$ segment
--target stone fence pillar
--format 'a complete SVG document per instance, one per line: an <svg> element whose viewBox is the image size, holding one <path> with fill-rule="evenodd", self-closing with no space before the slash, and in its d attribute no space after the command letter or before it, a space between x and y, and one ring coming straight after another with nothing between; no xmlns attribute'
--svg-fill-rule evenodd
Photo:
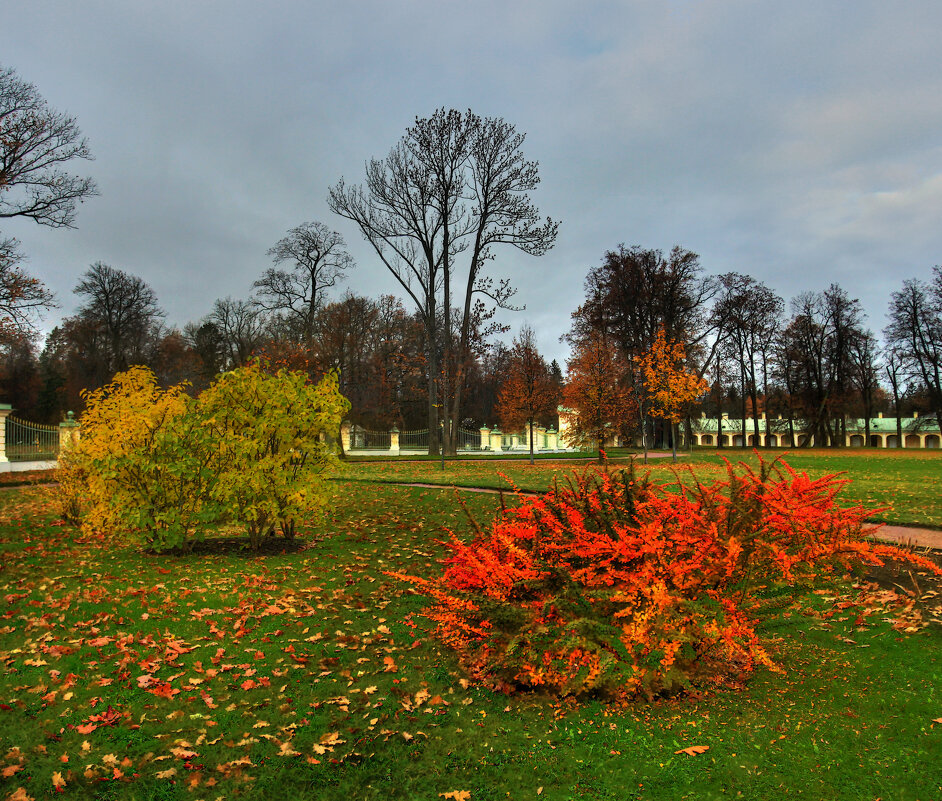
<svg viewBox="0 0 942 801"><path fill-rule="evenodd" d="M558 450L558 434L552 425L546 432L547 440L547 449L553 451Z"/></svg>
<svg viewBox="0 0 942 801"><path fill-rule="evenodd" d="M80 424L74 420L74 412L68 410L67 415L67 419L59 424L59 440L60 452L63 452L78 444L81 434Z"/></svg>
<svg viewBox="0 0 942 801"><path fill-rule="evenodd" d="M343 421L341 424L340 430L342 449L344 453L349 452L351 443L351 423L348 421Z"/></svg>
<svg viewBox="0 0 942 801"><path fill-rule="evenodd" d="M397 426L395 424L390 430L390 455L400 455L400 432Z"/></svg>
<svg viewBox="0 0 942 801"><path fill-rule="evenodd" d="M480 450L487 450L490 446L490 430L486 426L479 428L480 434Z"/></svg>
<svg viewBox="0 0 942 801"><path fill-rule="evenodd" d="M492 452L501 453L503 452L502 443L502 432L495 426L490 432L490 443Z"/></svg>
<svg viewBox="0 0 942 801"><path fill-rule="evenodd" d="M6 444L5 440L6 418L12 413L12 406L9 404L0 404L0 463L5 463L9 461L6 454Z"/></svg>

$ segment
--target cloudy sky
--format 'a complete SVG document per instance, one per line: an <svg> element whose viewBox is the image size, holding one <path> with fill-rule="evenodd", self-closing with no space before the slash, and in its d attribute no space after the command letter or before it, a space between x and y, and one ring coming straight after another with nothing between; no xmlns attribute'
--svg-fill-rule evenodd
<svg viewBox="0 0 942 801"><path fill-rule="evenodd" d="M54 108L75 115L97 160L75 168L96 178L101 194L80 207L77 230L46 230L26 220L6 221L1 232L21 239L30 270L55 290L64 315L76 307L72 290L84 269L99 260L142 277L155 289L171 323L182 324L206 314L217 297L248 297L252 283L270 263L265 251L290 228L304 221L321 220L343 233L359 265L345 286L363 294L396 291L352 224L330 215L325 194L340 177L359 183L367 158L384 156L414 119L446 106L504 118L526 134L525 156L539 161L542 183L534 197L543 214L563 221L556 247L539 260L506 250L497 254L495 272L513 277L526 310L508 318L514 328L529 321L548 355L566 356L558 340L582 294L585 272L620 243L667 249L677 243L698 253L707 272L748 272L786 297L837 282L862 301L875 331L883 327L887 296L907 277L927 277L939 258L942 235L942 5L936 1L772 2L707 0L631 2L326 0L269 3L160 0L32 0L4 7L0 29L0 63L34 84Z"/></svg>

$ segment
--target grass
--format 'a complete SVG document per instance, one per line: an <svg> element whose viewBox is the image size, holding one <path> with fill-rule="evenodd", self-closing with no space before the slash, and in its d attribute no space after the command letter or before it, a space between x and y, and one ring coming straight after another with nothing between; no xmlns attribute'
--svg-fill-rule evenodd
<svg viewBox="0 0 942 801"><path fill-rule="evenodd" d="M789 451L786 458L791 466L814 477L843 472L851 481L844 494L845 499L873 508L889 507L873 516L874 520L942 529L942 492L928 491L942 479L942 451L909 450L816 449ZM581 468L566 460L545 459L532 466L522 461L448 461L443 472L438 462L392 460L368 462L347 462L340 475L349 480L380 482L418 482L472 487L508 488L508 480L523 490L544 491L573 470ZM701 481L710 481L725 475L722 457L756 466L757 460L752 450L726 449L725 451L701 450L682 455L681 475L689 481L684 465L689 465ZM667 459L652 459L646 468L636 456L637 468L649 471L657 481L673 480L675 466ZM615 451L612 465L622 465L631 457L625 452Z"/></svg>
<svg viewBox="0 0 942 801"><path fill-rule="evenodd" d="M0 796L52 798L57 781L68 798L163 799L437 799L452 791L469 792L468 799L781 799L929 799L942 797L942 697L939 626L905 634L891 627L897 611L872 604L864 626L855 625L862 607L846 607L845 588L808 593L762 625L763 635L786 672L758 672L748 684L705 695L612 709L595 700L581 706L555 704L539 696L511 698L467 685L453 659L422 628L423 597L382 573L388 568L426 575L437 569L442 526L466 534L466 522L447 491L337 481L333 512L309 534L304 550L259 554L221 549L179 557L148 555L129 545L84 540L54 519L38 487L0 493L0 597L3 601L0 629ZM467 495L467 502L478 519L488 518L498 501L494 496ZM677 752L694 744L710 748L696 757Z"/></svg>

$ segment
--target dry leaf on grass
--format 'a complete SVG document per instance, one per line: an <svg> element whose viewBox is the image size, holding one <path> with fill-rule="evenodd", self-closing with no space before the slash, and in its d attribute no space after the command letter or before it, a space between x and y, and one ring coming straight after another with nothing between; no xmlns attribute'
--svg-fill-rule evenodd
<svg viewBox="0 0 942 801"><path fill-rule="evenodd" d="M686 754L692 756L704 753L709 750L709 746L695 745L673 752L676 754Z"/></svg>

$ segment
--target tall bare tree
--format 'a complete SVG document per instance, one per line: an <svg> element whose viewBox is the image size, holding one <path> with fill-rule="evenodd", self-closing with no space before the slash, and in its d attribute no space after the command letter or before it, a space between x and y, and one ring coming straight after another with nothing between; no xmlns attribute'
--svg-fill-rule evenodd
<svg viewBox="0 0 942 801"><path fill-rule="evenodd" d="M281 313L300 342L307 342L312 335L315 315L323 300L325 290L336 285L347 271L355 265L353 259L347 251L343 236L320 222L306 222L292 229L268 251L276 266L268 269L253 286L258 292L258 305L267 310ZM281 264L289 264L289 269L278 269Z"/></svg>
<svg viewBox="0 0 942 801"><path fill-rule="evenodd" d="M384 160L367 162L365 184L349 186L342 180L330 190L328 203L334 212L356 223L367 240L416 307L425 328L429 379L429 406L430 452L438 453L438 431L441 421L446 453L454 454L463 392L476 320L481 318L480 300L508 308L513 291L507 282L486 275L485 268L499 246L508 245L534 256L542 255L554 244L559 224L548 218L542 220L529 195L539 184L538 164L524 159L522 149L525 136L501 118L482 118L471 112L439 109L430 118L418 118ZM457 324L453 326L453 310L457 311Z"/></svg>

